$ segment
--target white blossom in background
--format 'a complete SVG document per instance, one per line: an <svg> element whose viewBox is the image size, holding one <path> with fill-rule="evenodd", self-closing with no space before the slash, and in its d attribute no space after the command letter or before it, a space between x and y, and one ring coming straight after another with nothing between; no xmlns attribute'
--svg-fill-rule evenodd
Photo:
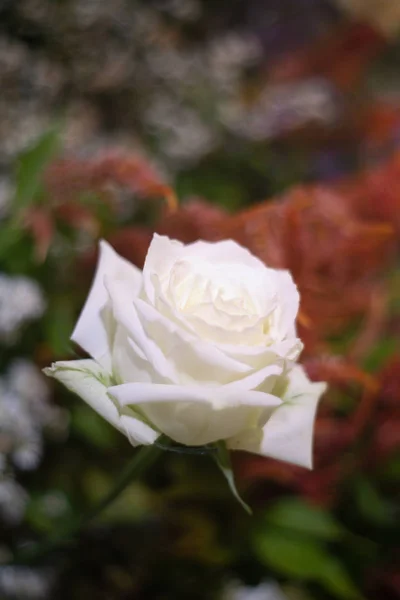
<svg viewBox="0 0 400 600"><path fill-rule="evenodd" d="M236 92L238 90L233 87L239 84L242 76L243 70L257 64L260 60L262 56L262 48L257 38L250 34L235 32L231 32L223 36L219 36L211 41L206 51L211 75L214 80L216 86Z"/></svg>
<svg viewBox="0 0 400 600"><path fill-rule="evenodd" d="M6 344L15 342L22 326L28 322L38 319L43 315L46 307L46 303L43 292L36 281L24 276L10 276L0 273L0 343Z"/></svg>
<svg viewBox="0 0 400 600"><path fill-rule="evenodd" d="M136 38L137 43L143 45L144 62L146 69L141 78L142 89L147 89L148 96L143 108L144 124L157 140L158 146L169 167L175 170L195 164L215 149L222 140L222 134L220 114L222 105L240 97L243 74L247 68L254 66L261 59L261 48L257 39L248 33L234 32L211 39L202 46L198 46L189 50L172 44L161 43L159 37L156 33L161 24L156 18L152 25L153 38L146 29L145 35L139 28ZM136 73L136 77L140 79L140 74Z"/></svg>
<svg viewBox="0 0 400 600"><path fill-rule="evenodd" d="M9 211L10 207L10 202L12 197L13 191L13 187L8 177L2 177L0 180L0 221L8 216Z"/></svg>
<svg viewBox="0 0 400 600"><path fill-rule="evenodd" d="M33 470L38 466L43 452L43 439L44 429L48 430L54 436L64 435L68 424L65 411L49 403L49 391L46 382L39 369L32 363L24 359L16 359L0 380L0 513L4 519L10 522L18 522L23 516L28 496L26 492L15 480L14 470Z"/></svg>
<svg viewBox="0 0 400 600"><path fill-rule="evenodd" d="M156 4L156 8L168 14L177 19L189 22L194 21L200 17L202 13L202 6L200 0L158 0Z"/></svg>
<svg viewBox="0 0 400 600"><path fill-rule="evenodd" d="M259 140L276 137L279 133L292 130L306 123L312 122L327 126L332 125L338 117L338 109L336 93L333 87L324 78L313 78L300 83L287 83L265 87L255 102L246 107L236 99L221 106L220 120L235 133L248 139Z"/></svg>
<svg viewBox="0 0 400 600"><path fill-rule="evenodd" d="M18 524L23 517L26 507L28 499L28 495L24 488L11 478L11 476L4 474L0 474L0 515L2 519L10 524Z"/></svg>
<svg viewBox="0 0 400 600"><path fill-rule="evenodd" d="M149 127L158 138L160 148L169 158L172 164L178 165L196 162L215 147L217 140L214 131L207 126L193 109L183 107L177 108L176 103L172 97L160 96L149 106L146 114Z"/></svg>
<svg viewBox="0 0 400 600"><path fill-rule="evenodd" d="M221 600L288 600L277 583L272 581L270 582L264 582L255 587L244 586L237 582L231 582L226 588L223 593Z"/></svg>
<svg viewBox="0 0 400 600"><path fill-rule="evenodd" d="M50 571L42 569L32 569L28 567L20 566L0 566L0 590L1 598L5 597L15 599L41 600L49 597L53 581L53 577Z"/></svg>
<svg viewBox="0 0 400 600"><path fill-rule="evenodd" d="M21 41L0 33L0 78L4 92L0 99L0 159L7 169L20 152L48 126L54 113L61 106L65 109L68 151L75 153L91 147L104 147L104 137L111 136L115 143L123 131L129 139L138 136L145 151L151 134L154 140L154 150L171 175L194 165L230 141L232 134L242 141L266 141L311 120L326 125L336 118L332 110L332 93L322 81L295 82L277 86L264 77L268 60L258 35L245 26L229 26L217 34L211 29L198 38L188 32L204 14L201 0L158 0L137 5L128 0L116 0L112 4L99 0L70 0L66 11L48 0L19 0L17 12L25 23L49 32L60 42L60 55L70 55L70 48L75 48L68 65L43 50L32 54ZM115 123L111 129L104 123L103 108L95 98L104 93L110 98L110 112ZM356 8L356 14L372 14L373 8L359 8L362 4L371 7L380 0L336 0ZM249 102L247 78L250 69L257 82L258 100ZM392 28L398 9L388 9L391 0L384 0L385 21ZM77 120L71 108L82 105L82 113Z"/></svg>
<svg viewBox="0 0 400 600"><path fill-rule="evenodd" d="M56 435L65 430L67 423L65 413L61 408L49 404L49 390L45 380L40 371L34 364L24 359L16 359L10 366L7 372L0 382L0 435L4 438L0 448L1 454L6 456L9 462L19 469L30 470L37 467L41 458L43 442L42 438L44 428L48 429Z"/></svg>

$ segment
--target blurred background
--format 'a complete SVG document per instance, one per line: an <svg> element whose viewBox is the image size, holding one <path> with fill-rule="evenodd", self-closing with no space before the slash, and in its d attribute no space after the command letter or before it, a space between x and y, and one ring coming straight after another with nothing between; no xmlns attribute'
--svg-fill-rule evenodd
<svg viewBox="0 0 400 600"><path fill-rule="evenodd" d="M400 0L67 0L0 0L0 599L316 600L396 599L400 597L399 502L400 450ZM320 407L315 432L315 470L310 472L276 461L238 453L233 456L238 489L255 511L250 518L235 501L210 457L165 453L154 468L125 491L113 505L66 545L24 564L12 561L21 548L55 534L105 496L134 451L126 441L79 400L41 376L41 368L53 361L78 355L68 340L94 274L98 238L107 238L120 253L141 267L154 230L185 241L234 238L272 266L290 269L302 295L298 326L306 347L301 358L311 378L328 381L331 386Z"/></svg>

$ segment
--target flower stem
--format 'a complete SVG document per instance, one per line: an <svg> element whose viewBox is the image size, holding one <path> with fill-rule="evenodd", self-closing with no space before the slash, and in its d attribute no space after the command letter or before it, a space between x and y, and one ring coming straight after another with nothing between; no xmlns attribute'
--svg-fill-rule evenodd
<svg viewBox="0 0 400 600"><path fill-rule="evenodd" d="M81 530L111 505L114 501L128 486L132 481L138 477L155 462L162 452L161 448L155 445L143 446L135 453L133 458L119 476L110 492L84 516L73 519L52 536L43 542L30 546L15 555L12 564L30 564L42 559L54 551L69 543ZM160 440L163 447L168 448L169 440L163 436Z"/></svg>

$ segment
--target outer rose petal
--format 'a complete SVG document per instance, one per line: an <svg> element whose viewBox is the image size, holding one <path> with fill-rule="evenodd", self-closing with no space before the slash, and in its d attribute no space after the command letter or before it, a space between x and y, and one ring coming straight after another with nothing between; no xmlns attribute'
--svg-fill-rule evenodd
<svg viewBox="0 0 400 600"><path fill-rule="evenodd" d="M296 337L296 328L295 326L297 314L299 309L300 297L296 284L295 284L289 271L285 270L277 270L276 274L279 284L279 293L281 310L276 324L278 339L283 339L287 337Z"/></svg>
<svg viewBox="0 0 400 600"><path fill-rule="evenodd" d="M255 425L263 413L268 413L282 401L275 396L256 391L236 391L228 386L213 387L179 386L158 384L132 383L117 386L110 388L109 392L116 400L121 407L132 405L139 405L143 413L154 423L157 428L177 442L188 445L201 445L215 442L221 439L229 438L242 430L244 426Z"/></svg>
<svg viewBox="0 0 400 600"><path fill-rule="evenodd" d="M108 394L108 387L110 383L108 374L94 360L87 359L72 361L62 361L54 363L51 367L44 369L45 374L58 380L88 403L96 412L127 437L133 445L143 444L148 445L153 443L160 434L137 418L133 411L127 410L120 412Z"/></svg>
<svg viewBox="0 0 400 600"><path fill-rule="evenodd" d="M201 240L185 246L185 257L195 257L215 263L221 262L226 263L233 263L240 264L254 268L259 268L264 272L266 268L265 264L261 260L255 256L246 248L231 239L226 239L217 243L207 242Z"/></svg>
<svg viewBox="0 0 400 600"><path fill-rule="evenodd" d="M221 344L219 346L227 355L248 365L255 369L261 369L263 365L276 363L280 359L284 359L289 364L295 362L298 358L303 348L303 344L299 338L293 337L280 341L275 342L269 346L267 345L247 346L243 345Z"/></svg>
<svg viewBox="0 0 400 600"><path fill-rule="evenodd" d="M309 380L301 366L295 365L288 375L290 381L283 397L283 402L272 414L260 432L255 427L228 441L228 447L247 451L278 459L305 467L312 468L313 427L317 406L320 398L327 388L327 384L322 382L314 383Z"/></svg>
<svg viewBox="0 0 400 600"><path fill-rule="evenodd" d="M126 281L132 289L132 294L139 295L142 283L142 274L140 270L117 254L106 241L100 241L100 254L96 274L90 292L71 337L72 340L78 344L110 373L112 368L111 353L111 346L115 328L112 317L107 305L108 301L108 294L104 285L105 274L113 279Z"/></svg>
<svg viewBox="0 0 400 600"><path fill-rule="evenodd" d="M156 301L156 293L152 279L154 275L159 278L169 275L172 267L175 262L181 255L182 249L186 246L177 240L172 240L166 236L161 236L155 233L151 242L148 251L143 269L143 284L147 297L151 304L155 305Z"/></svg>
<svg viewBox="0 0 400 600"><path fill-rule="evenodd" d="M281 405L281 401L277 396L259 391L251 390L236 390L229 385L216 387L205 387L185 385L181 386L147 383L127 383L110 387L108 391L110 395L116 399L120 406L168 402L195 402L212 406L217 411L230 407L234 408L239 406L274 407Z"/></svg>

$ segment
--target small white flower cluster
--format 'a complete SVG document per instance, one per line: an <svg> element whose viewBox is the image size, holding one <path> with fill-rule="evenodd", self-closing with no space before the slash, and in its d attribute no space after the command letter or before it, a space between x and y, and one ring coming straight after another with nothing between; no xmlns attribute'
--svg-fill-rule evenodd
<svg viewBox="0 0 400 600"><path fill-rule="evenodd" d="M1 597L20 599L42 600L48 598L52 584L52 574L45 570L33 569L21 566L2 566L0 569L0 589Z"/></svg>
<svg viewBox="0 0 400 600"><path fill-rule="evenodd" d="M154 103L150 105L145 113L149 130L158 136L162 151L168 158L170 164L175 166L197 162L215 146L217 139L215 132L202 121L196 111L188 107L182 107L177 111L176 101L167 95L161 95L154 99Z"/></svg>
<svg viewBox="0 0 400 600"><path fill-rule="evenodd" d="M190 167L231 141L232 135L243 141L266 141L311 120L324 124L335 121L332 91L324 81L301 81L275 86L264 77L268 64L262 37L256 27L236 25L217 31L212 28L202 34L205 5L201 0L156 0L136 6L128 0L116 0L111 4L96 0L69 0L67 9L47 0L20 0L15 8L16 20L53 33L60 45L60 55L69 56L68 67L52 55L46 55L46 48L32 54L26 46L10 35L0 34L0 76L5 92L0 100L0 160L6 165L47 126L55 109L64 104L67 128L66 147L73 153L92 146L103 148L105 137L117 144L122 133L129 139L140 136L139 143L146 149L152 137L152 147L171 174ZM105 126L103 103L96 101L104 95L110 100L107 110L112 127ZM190 34L198 21L200 25L200 36ZM73 108L77 106L83 108L78 118ZM252 82L249 89L248 74Z"/></svg>
<svg viewBox="0 0 400 600"><path fill-rule="evenodd" d="M55 99L60 92L63 81L63 71L55 63L41 55L32 54L26 46L6 35L0 35L0 77L2 84L2 93L0 99L0 137L2 141L0 148L0 162L5 165L10 161L12 162L17 154L22 151L38 137L51 121L51 108Z"/></svg>
<svg viewBox="0 0 400 600"><path fill-rule="evenodd" d="M202 5L200 0L158 0L156 4L157 9L161 10L175 18L184 21L190 22L194 21L200 17L202 13Z"/></svg>
<svg viewBox="0 0 400 600"><path fill-rule="evenodd" d="M11 183L8 177L0 177L0 221L8 216L13 191Z"/></svg>
<svg viewBox="0 0 400 600"><path fill-rule="evenodd" d="M269 582L265 582L253 587L244 586L237 582L232 582L228 584L223 593L222 600L287 600L287 597L286 597L277 583L271 581Z"/></svg>
<svg viewBox="0 0 400 600"><path fill-rule="evenodd" d="M245 32L232 32L212 38L203 44L190 49L163 41L161 19L155 14L149 15L144 28L142 21L135 36L137 43L142 46L142 53L145 57L144 63L146 72L138 76L142 82L142 90L147 91L146 102L144 108L144 122L150 132L157 138L159 147L171 169L179 169L197 162L216 148L223 138L219 114L221 106L240 97L244 71L260 62L262 52L260 45L255 37Z"/></svg>
<svg viewBox="0 0 400 600"><path fill-rule="evenodd" d="M14 343L23 325L28 322L39 318L44 313L46 306L44 295L37 282L25 276L9 276L0 272L0 343L7 344Z"/></svg>
<svg viewBox="0 0 400 600"><path fill-rule="evenodd" d="M46 382L38 368L32 363L24 359L16 359L10 366L7 372L0 380L0 513L7 520L11 522L17 522L22 518L27 500L27 493L14 479L14 469L25 470L32 470L38 466L43 451L43 430L48 428L53 435L64 435L67 425L67 417L63 410L49 404L49 392Z"/></svg>
<svg viewBox="0 0 400 600"><path fill-rule="evenodd" d="M0 514L3 520L12 525L19 523L24 515L28 499L28 495L24 488L13 479L11 475L6 475L0 474Z"/></svg>
<svg viewBox="0 0 400 600"><path fill-rule="evenodd" d="M338 117L339 108L334 88L324 78L311 78L301 82L279 84L265 87L255 102L246 107L235 99L223 106L220 117L222 122L231 130L237 134L247 139L260 140L272 138L283 132L287 132L303 125L311 122L328 126L333 124Z"/></svg>
<svg viewBox="0 0 400 600"><path fill-rule="evenodd" d="M306 80L280 84L260 83L257 97L249 102L244 93L246 72L251 68L258 68L262 65L263 53L259 39L246 31L230 31L208 39L200 44L187 47L181 40L167 39L162 34L162 19L154 11L142 9L141 18L135 28L135 40L143 57L143 63L138 63L134 76L140 84L138 88L144 99L142 120L148 132L154 135L162 155L172 170L179 170L199 161L223 142L227 133L231 133L243 139L258 141L268 140L310 122L328 126L334 124L338 117L337 99L334 87L322 78L311 78Z"/></svg>

